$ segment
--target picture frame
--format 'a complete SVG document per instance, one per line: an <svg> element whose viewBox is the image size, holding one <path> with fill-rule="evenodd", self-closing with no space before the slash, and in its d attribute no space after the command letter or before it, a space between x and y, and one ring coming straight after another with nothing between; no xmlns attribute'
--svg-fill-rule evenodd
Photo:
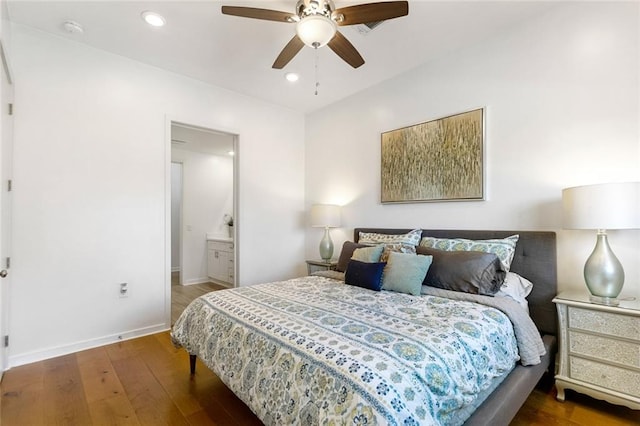
<svg viewBox="0 0 640 426"><path fill-rule="evenodd" d="M476 201L485 199L485 108L480 108L381 133L381 203L402 203L456 201Z"/></svg>

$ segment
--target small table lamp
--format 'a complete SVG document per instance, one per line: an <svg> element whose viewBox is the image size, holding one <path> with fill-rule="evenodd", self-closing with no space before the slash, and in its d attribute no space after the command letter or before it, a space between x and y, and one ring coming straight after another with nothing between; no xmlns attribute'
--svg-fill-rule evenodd
<svg viewBox="0 0 640 426"><path fill-rule="evenodd" d="M562 194L564 221L564 229L597 229L597 239L595 248L587 260L584 267L584 277L593 302L611 305L619 305L617 298L623 288L624 278L624 271L621 264L612 251L608 243L606 229L640 229L640 182L612 183L582 186L563 189Z"/></svg>
<svg viewBox="0 0 640 426"><path fill-rule="evenodd" d="M325 228L324 236L320 243L319 248L321 258L326 262L330 262L333 254L333 243L330 237L329 228L340 226L340 207L336 205L328 205L316 204L311 207L311 227L321 227Z"/></svg>

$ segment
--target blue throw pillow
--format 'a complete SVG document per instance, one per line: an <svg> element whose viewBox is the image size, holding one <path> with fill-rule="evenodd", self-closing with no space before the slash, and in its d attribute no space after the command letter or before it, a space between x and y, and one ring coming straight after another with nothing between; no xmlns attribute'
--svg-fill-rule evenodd
<svg viewBox="0 0 640 426"><path fill-rule="evenodd" d="M345 274L345 283L347 284L365 288L376 291L380 291L382 287L382 281L383 271L386 264L385 262L380 262L370 263L358 261L353 259L349 261Z"/></svg>
<svg viewBox="0 0 640 426"><path fill-rule="evenodd" d="M420 295L423 281L424 280L432 261L432 256L418 255L405 253L389 252L388 263L384 273L383 282L383 289L410 294L415 296Z"/></svg>

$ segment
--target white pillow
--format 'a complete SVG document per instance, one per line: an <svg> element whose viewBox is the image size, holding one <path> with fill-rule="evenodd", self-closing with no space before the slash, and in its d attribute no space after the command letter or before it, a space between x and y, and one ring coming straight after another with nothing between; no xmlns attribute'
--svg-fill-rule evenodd
<svg viewBox="0 0 640 426"><path fill-rule="evenodd" d="M508 272L515 253L516 244L519 238L518 234L501 239L473 240L458 238L438 238L426 236L421 239L420 246L428 247L446 251L477 251L496 254L502 263L506 271Z"/></svg>
<svg viewBox="0 0 640 426"><path fill-rule="evenodd" d="M415 229L405 234L389 234L373 233L359 232L359 236L358 243L361 244L373 245L382 244L395 244L399 243L408 245L417 246L420 242L422 231L421 229Z"/></svg>
<svg viewBox="0 0 640 426"><path fill-rule="evenodd" d="M500 289L494 296L497 297L508 297L514 300L528 312L528 302L525 298L532 292L533 284L529 280L513 272L508 272Z"/></svg>

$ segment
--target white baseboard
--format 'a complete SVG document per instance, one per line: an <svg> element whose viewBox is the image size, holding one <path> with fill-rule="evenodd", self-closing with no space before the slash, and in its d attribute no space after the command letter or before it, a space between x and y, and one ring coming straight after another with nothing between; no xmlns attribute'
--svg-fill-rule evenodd
<svg viewBox="0 0 640 426"><path fill-rule="evenodd" d="M210 282L210 279L207 277L202 277L198 278L186 280L185 280L182 285L192 285L205 283Z"/></svg>
<svg viewBox="0 0 640 426"><path fill-rule="evenodd" d="M9 368L15 367L56 357L114 343L161 332L171 329L164 323L120 333L65 345L13 356L9 356L8 362Z"/></svg>

